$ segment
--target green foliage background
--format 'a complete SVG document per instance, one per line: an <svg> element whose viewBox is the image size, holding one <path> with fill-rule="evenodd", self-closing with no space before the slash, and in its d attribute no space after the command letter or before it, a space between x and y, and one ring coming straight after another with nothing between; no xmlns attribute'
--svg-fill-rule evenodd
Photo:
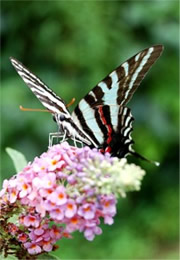
<svg viewBox="0 0 180 260"><path fill-rule="evenodd" d="M14 174L13 166L9 157L5 152L5 147L11 147L20 151L30 160L47 150L49 132L56 131L56 126L49 114L44 113L22 112L18 109L19 105L35 108L43 108L39 102L25 85L11 65L8 56L13 56L21 61L45 82L58 94L68 102L75 96L77 102L95 85L104 77L122 62L139 51L154 44L163 44L165 48L164 53L144 80L128 106L132 108L135 119L133 136L136 141L135 149L147 157L161 162L161 166L157 167L132 158L128 161L134 161L143 167L147 172L141 191L137 193L132 193L125 199L119 200L118 212L113 226L103 226L103 234L91 242L86 241L82 234L75 234L73 240L64 240L59 242L60 249L54 253L62 259L178 259L178 130L178 5L178 1L35 1L3 1L1 12L2 57L1 76L1 101L2 129L1 134L2 140L1 167L3 179L8 178Z"/></svg>

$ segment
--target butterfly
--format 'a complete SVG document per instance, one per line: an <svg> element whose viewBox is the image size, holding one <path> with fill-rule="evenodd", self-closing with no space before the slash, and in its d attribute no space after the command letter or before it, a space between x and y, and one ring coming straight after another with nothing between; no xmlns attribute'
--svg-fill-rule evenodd
<svg viewBox="0 0 180 260"><path fill-rule="evenodd" d="M9 58L18 73L27 85L45 107L52 113L53 117L57 124L59 129L58 133L50 134L52 137L62 133L65 139L65 137L80 141L87 146L99 148L101 152L108 152L113 156L121 158L131 154L146 160L148 160L133 150L132 146L134 143L131 136L132 130L132 123L134 119L129 108L126 106L129 101L138 87L140 83L153 64L159 57L163 50L163 45L156 45L145 49L136 54L123 63L96 85L79 103L71 114L70 113L63 99L58 96L45 84L19 61L12 57Z"/></svg>

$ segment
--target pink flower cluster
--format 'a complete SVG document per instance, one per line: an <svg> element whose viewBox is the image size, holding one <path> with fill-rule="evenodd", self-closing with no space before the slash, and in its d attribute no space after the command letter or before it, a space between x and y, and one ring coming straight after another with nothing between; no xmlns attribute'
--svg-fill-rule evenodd
<svg viewBox="0 0 180 260"><path fill-rule="evenodd" d="M39 159L37 156L34 161L30 163L19 173L14 177L9 180L5 180L3 184L3 188L0 194L1 198L1 203L7 203L21 205L21 212L18 217L18 221L16 225L13 224L9 225L10 231L14 230L14 234L27 250L31 254L37 254L43 252L48 252L52 250L55 242L63 237L71 238L71 233L77 230L84 233L85 238L89 240L93 240L95 236L101 234L102 230L99 226L100 222L100 218L104 218L104 223L111 225L113 222L113 218L116 213L116 201L115 197L112 193L108 194L98 192L96 188L96 183L92 181L88 174L88 169L90 169L92 162L97 162L100 166L104 161L113 164L113 159L107 154L103 155L98 151L87 147L81 148L73 147L66 143L61 143L50 148L47 152L42 154ZM98 180L103 173L97 170L96 179ZM50 221L55 223L50 227ZM105 173L107 179L109 175Z"/></svg>

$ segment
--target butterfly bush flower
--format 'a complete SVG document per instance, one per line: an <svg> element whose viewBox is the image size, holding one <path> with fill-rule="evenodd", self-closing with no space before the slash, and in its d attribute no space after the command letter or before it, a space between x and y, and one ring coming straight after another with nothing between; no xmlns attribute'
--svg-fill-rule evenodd
<svg viewBox="0 0 180 260"><path fill-rule="evenodd" d="M88 147L79 148L71 146L67 142L50 147L48 151L40 156L35 158L33 162L28 164L23 170L9 180L5 180L3 184L3 188L0 193L1 210L1 214L11 217L14 215L17 219L12 223L10 218L5 224L4 228L17 242L22 250L30 255L36 255L54 250L56 241L64 237L71 238L71 233L77 231L82 232L87 240L93 240L95 236L101 234L100 221L103 220L105 224L112 225L114 220L113 219L116 213L116 205L118 196L125 197L127 192L140 189L141 181L145 173L141 168L133 164L128 164L126 159L111 158L109 153L102 154L96 149L91 149Z"/></svg>

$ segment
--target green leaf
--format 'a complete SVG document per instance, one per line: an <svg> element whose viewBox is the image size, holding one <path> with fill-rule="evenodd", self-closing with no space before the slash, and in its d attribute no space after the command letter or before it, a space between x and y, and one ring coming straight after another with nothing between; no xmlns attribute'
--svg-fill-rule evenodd
<svg viewBox="0 0 180 260"><path fill-rule="evenodd" d="M9 222L13 223L17 223L17 222L19 218L19 214L13 214L13 216L11 216L8 220L8 224Z"/></svg>
<svg viewBox="0 0 180 260"><path fill-rule="evenodd" d="M18 151L14 149L8 147L7 146L6 151L11 158L13 162L14 166L16 170L16 172L18 172L22 170L27 164L27 161L24 155Z"/></svg>
<svg viewBox="0 0 180 260"><path fill-rule="evenodd" d="M37 257L37 259L48 260L60 260L57 256L53 255L52 256L49 252L49 254L45 253L46 254L42 254Z"/></svg>

